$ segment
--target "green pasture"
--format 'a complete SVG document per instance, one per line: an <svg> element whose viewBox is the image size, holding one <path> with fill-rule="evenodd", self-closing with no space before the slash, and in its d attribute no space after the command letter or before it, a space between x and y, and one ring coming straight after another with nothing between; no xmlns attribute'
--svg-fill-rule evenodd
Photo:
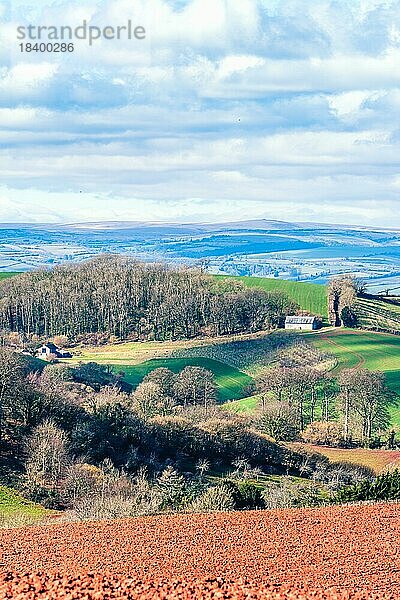
<svg viewBox="0 0 400 600"><path fill-rule="evenodd" d="M187 366L197 366L210 370L213 374L217 387L219 402L227 402L241 398L246 395L248 386L254 381L251 377L235 368L216 360L201 357L193 358L177 358L155 359L147 361L137 365L113 365L114 372L124 371L124 380L135 387L140 384L144 377L153 370L160 367L165 367L176 373L179 372Z"/></svg>
<svg viewBox="0 0 400 600"><path fill-rule="evenodd" d="M0 281L16 275L19 274L16 272L0 272Z"/></svg>
<svg viewBox="0 0 400 600"><path fill-rule="evenodd" d="M337 359L336 371L344 369L360 367L375 371L380 371L385 373L388 387L400 395L400 336L352 330L331 330L308 338L321 350L333 354ZM400 405L391 407L392 423L400 426Z"/></svg>
<svg viewBox="0 0 400 600"><path fill-rule="evenodd" d="M257 287L269 291L279 290L284 292L300 306L300 308L313 314L320 315L327 319L327 288L323 285L310 283L289 281L273 278L254 277L240 276L236 277L216 276L219 277L230 278L239 280L245 285L249 287Z"/></svg>
<svg viewBox="0 0 400 600"><path fill-rule="evenodd" d="M240 399L227 402L223 405L223 408L235 413L239 414L243 413L252 412L256 409L259 399L259 395L255 395Z"/></svg>

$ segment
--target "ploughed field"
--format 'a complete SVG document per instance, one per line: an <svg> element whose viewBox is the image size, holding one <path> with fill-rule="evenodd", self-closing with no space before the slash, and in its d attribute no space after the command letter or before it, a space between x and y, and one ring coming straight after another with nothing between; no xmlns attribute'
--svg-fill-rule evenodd
<svg viewBox="0 0 400 600"><path fill-rule="evenodd" d="M370 468L378 475L396 469L400 469L400 450L394 450L359 448L353 448L349 449L307 444L298 442L288 444L290 448L296 451L306 450L308 452L321 454L326 457L332 462L348 462L365 466Z"/></svg>
<svg viewBox="0 0 400 600"><path fill-rule="evenodd" d="M264 598L287 599L316 598L336 599L399 598L400 580L400 506L396 504L379 504L306 509L188 515L158 516L118 521L65 524L0 531L0 568L5 574L0 582L0 598L171 598ZM338 592L327 593L328 588L336 588ZM28 573L43 573L37 578ZM310 590L319 590L314 596Z"/></svg>

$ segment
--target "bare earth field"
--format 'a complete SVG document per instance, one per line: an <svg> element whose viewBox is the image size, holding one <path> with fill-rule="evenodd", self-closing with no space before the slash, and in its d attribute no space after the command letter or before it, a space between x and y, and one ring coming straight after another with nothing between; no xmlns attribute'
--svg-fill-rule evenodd
<svg viewBox="0 0 400 600"><path fill-rule="evenodd" d="M337 448L295 442L288 445L295 451L304 450L321 454L325 456L332 462L339 462L343 461L358 464L372 468L378 476L386 471L400 468L400 450L387 450L360 448L353 448L349 449Z"/></svg>
<svg viewBox="0 0 400 600"><path fill-rule="evenodd" d="M400 506L396 504L372 505L200 515L171 515L107 522L92 522L81 524L65 524L0 531L0 567L5 575L0 583L1 598L202 598L273 598L278 599L323 598L336 599L399 598L400 580ZM40 577L25 575L23 579L13 574L42 573ZM334 587L338 592L321 592ZM311 590L319 590L314 596Z"/></svg>

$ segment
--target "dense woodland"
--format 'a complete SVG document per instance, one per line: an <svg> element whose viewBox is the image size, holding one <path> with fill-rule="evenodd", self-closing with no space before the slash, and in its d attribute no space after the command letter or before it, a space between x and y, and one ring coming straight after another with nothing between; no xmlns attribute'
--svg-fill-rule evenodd
<svg viewBox="0 0 400 600"><path fill-rule="evenodd" d="M0 329L9 331L41 336L66 335L73 338L86 333L104 333L124 339L153 339L160 340L183 337L188 338L201 334L215 334L220 335L255 331L276 327L282 324L286 315L298 311L298 306L280 291L268 292L262 290L245 288L238 283L223 281L219 282L199 269L176 268L161 264L141 263L127 257L105 256L79 265L72 264L20 275L3 282L0 288Z"/></svg>

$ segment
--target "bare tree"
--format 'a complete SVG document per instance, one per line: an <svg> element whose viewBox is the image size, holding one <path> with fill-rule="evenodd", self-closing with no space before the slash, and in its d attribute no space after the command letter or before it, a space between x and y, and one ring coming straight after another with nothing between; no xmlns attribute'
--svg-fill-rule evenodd
<svg viewBox="0 0 400 600"><path fill-rule="evenodd" d="M50 421L46 421L35 428L27 444L27 451L26 472L28 481L32 484L53 490L56 489L65 473L67 468L70 463L70 458L68 450L68 439L66 433Z"/></svg>

